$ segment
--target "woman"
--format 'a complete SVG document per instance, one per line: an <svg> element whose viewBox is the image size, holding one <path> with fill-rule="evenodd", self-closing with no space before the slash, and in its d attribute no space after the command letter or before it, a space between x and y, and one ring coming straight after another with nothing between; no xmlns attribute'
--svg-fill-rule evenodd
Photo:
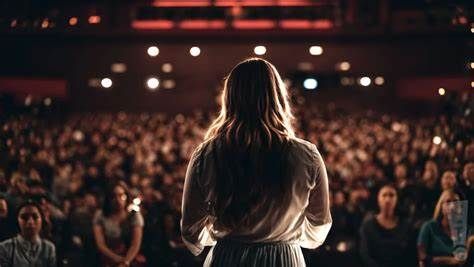
<svg viewBox="0 0 474 267"><path fill-rule="evenodd" d="M15 225L15 220L11 213L6 197L0 193L0 242L12 237L16 234L17 231Z"/></svg>
<svg viewBox="0 0 474 267"><path fill-rule="evenodd" d="M332 224L329 204L328 181L326 170L323 160L315 145L307 141L295 137L292 122L293 117L286 88L274 66L263 59L251 58L236 65L226 79L221 100L222 108L218 117L209 128L204 141L192 154L186 174L183 196L181 227L182 238L189 250L195 255L200 254L205 246L215 245L210 251L203 266L234 266L238 264L246 266L305 266L303 255L300 247L315 248L323 243Z"/></svg>
<svg viewBox="0 0 474 267"><path fill-rule="evenodd" d="M26 201L19 206L17 215L17 219L20 232L17 236L6 240L0 244L0 266L4 267L25 266L32 266L51 267L56 266L56 254L54 244L45 239L41 238L40 234L42 229L43 221L43 216L39 204L32 201Z"/></svg>
<svg viewBox="0 0 474 267"><path fill-rule="evenodd" d="M453 255L454 247L451 237L449 223L446 211L446 203L451 202L458 201L461 199L459 194L452 190L445 190L440 196L435 208L433 218L423 224L418 237L418 251L419 265L420 267L431 266L463 266L466 262L458 259ZM472 246L473 238L471 235L466 242L467 251L469 255Z"/></svg>
<svg viewBox="0 0 474 267"><path fill-rule="evenodd" d="M96 244L101 256L101 266L141 266L144 262L143 256L139 255L140 246L142 241L142 237L144 220L138 209L129 209L131 202L126 184L120 181L116 183L107 190L104 201L103 209L97 212L93 219L93 231Z"/></svg>
<svg viewBox="0 0 474 267"><path fill-rule="evenodd" d="M384 266L388 267L395 266L413 266L412 258L409 254L409 242L408 238L412 235L409 224L401 219L396 212L398 197L397 191L394 185L390 184L385 184L379 190L377 196L377 200L379 211L376 215L366 220L362 225L360 231L360 252L364 265L369 267Z"/></svg>

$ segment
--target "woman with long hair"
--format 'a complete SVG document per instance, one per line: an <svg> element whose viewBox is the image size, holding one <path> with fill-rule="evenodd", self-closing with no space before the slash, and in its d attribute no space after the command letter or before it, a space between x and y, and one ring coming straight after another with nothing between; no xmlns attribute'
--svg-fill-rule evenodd
<svg viewBox="0 0 474 267"><path fill-rule="evenodd" d="M143 266L144 262L140 261L141 257L139 253L142 240L144 220L138 209L130 209L131 200L127 185L124 182L120 181L107 188L102 210L97 211L93 219L93 232L96 245L100 254L101 266Z"/></svg>
<svg viewBox="0 0 474 267"><path fill-rule="evenodd" d="M451 236L450 228L447 211L447 203L452 202L461 201L461 194L451 189L449 189L442 192L436 205L434 211L433 218L424 223L418 235L418 258L420 267L433 266L465 266L466 260L455 257L453 253L455 248ZM466 244L468 257L472 253L471 249L473 245L473 238L472 234L468 234L468 238Z"/></svg>
<svg viewBox="0 0 474 267"><path fill-rule="evenodd" d="M410 253L409 246L409 239L412 235L412 231L407 221L404 221L402 217L398 215L397 209L398 195L395 185L390 183L386 183L380 187L377 196L377 201L379 212L365 221L360 228L360 244L359 249L364 266L372 267L381 266L391 267L392 266L413 266L415 257Z"/></svg>
<svg viewBox="0 0 474 267"><path fill-rule="evenodd" d="M296 137L292 124L293 118L288 93L275 67L267 61L259 58L251 58L238 63L226 78L221 99L221 112L209 128L202 143L193 152L187 169L183 194L181 228L183 241L194 255L200 254L205 246L213 246L206 258L204 266L306 266L301 248L316 248L323 243L332 224L329 203L328 180L325 165L321 156L314 144Z"/></svg>
<svg viewBox="0 0 474 267"><path fill-rule="evenodd" d="M17 217L18 226L20 231L18 235L0 243L0 266L4 267L25 266L33 266L56 267L56 252L55 245L41 236L42 228L44 224L44 218L40 204L39 204L29 199L18 206Z"/></svg>

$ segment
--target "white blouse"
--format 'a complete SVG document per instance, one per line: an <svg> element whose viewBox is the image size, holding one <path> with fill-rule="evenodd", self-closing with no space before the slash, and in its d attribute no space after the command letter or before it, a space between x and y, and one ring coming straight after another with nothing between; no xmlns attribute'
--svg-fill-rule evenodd
<svg viewBox="0 0 474 267"><path fill-rule="evenodd" d="M291 195L285 203L281 199L275 199L270 205L266 205L254 214L259 214L259 218L254 227L242 229L233 229L231 233L223 229L218 229L215 217L211 215L211 203L206 201L210 195L209 185L215 176L211 174L215 169L209 153L213 145L207 146L205 150L202 143L195 149L191 157L186 173L182 205L181 232L184 243L194 255L200 254L206 246L214 246L217 240L226 237L249 243L258 242L295 242L302 247L312 249L316 248L322 244L326 238L332 224L329 203L328 179L325 165L321 156L315 145L303 139L294 138L288 151L291 170L291 187L286 192ZM201 171L197 171L199 166Z"/></svg>

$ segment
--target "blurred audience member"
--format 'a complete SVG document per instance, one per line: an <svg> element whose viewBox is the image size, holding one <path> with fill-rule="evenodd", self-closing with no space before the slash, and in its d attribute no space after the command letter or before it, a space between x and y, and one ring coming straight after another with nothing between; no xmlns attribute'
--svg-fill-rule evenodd
<svg viewBox="0 0 474 267"><path fill-rule="evenodd" d="M56 267L56 253L54 244L40 236L42 228L43 218L40 206L34 202L30 201L27 201L19 206L17 218L20 232L17 236L6 240L0 243L0 266L4 267L29 266L33 266Z"/></svg>

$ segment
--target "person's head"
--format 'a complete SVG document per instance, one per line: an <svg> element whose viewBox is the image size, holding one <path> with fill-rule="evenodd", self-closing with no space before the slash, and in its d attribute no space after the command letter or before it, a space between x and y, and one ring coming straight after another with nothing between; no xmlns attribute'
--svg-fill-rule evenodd
<svg viewBox="0 0 474 267"><path fill-rule="evenodd" d="M474 143L471 143L465 147L464 155L464 159L467 161L474 161Z"/></svg>
<svg viewBox="0 0 474 267"><path fill-rule="evenodd" d="M445 171L442 176L441 179L441 186L442 190L454 189L456 185L456 176L454 172L452 171Z"/></svg>
<svg viewBox="0 0 474 267"><path fill-rule="evenodd" d="M405 179L407 175L407 169L405 165L403 164L397 164L395 168L395 175L396 179Z"/></svg>
<svg viewBox="0 0 474 267"><path fill-rule="evenodd" d="M336 191L333 198L334 200L334 206L341 207L345 204L346 200L346 196L345 196L344 192L340 191Z"/></svg>
<svg viewBox="0 0 474 267"><path fill-rule="evenodd" d="M295 135L292 123L293 117L287 90L276 68L268 61L258 58L250 58L237 64L226 78L221 99L221 108L219 116L214 120L207 131L202 151L206 149L209 144L216 144L214 150L207 155L215 159L216 167L216 176L223 179L216 179L211 189L211 197L215 203L216 216L222 226L231 227L244 222L252 212L258 210L258 206L265 205L269 199L280 198L282 202L290 194L284 194L288 187L288 163L286 150ZM234 195L240 195L237 199Z"/></svg>
<svg viewBox="0 0 474 267"><path fill-rule="evenodd" d="M474 162L470 162L464 165L462 176L466 184L473 185L474 183Z"/></svg>
<svg viewBox="0 0 474 267"><path fill-rule="evenodd" d="M8 204L5 197L4 196L0 196L0 219L3 218L7 218L8 216L9 209L8 208Z"/></svg>
<svg viewBox="0 0 474 267"><path fill-rule="evenodd" d="M10 180L11 188L15 193L22 194L27 194L29 189L27 185L26 179L21 173L17 172L16 172L14 173L13 173L11 178Z"/></svg>
<svg viewBox="0 0 474 267"><path fill-rule="evenodd" d="M213 139L218 136L225 137L228 142L236 141L239 144L249 145L256 142L260 144L270 143L272 139L276 138L281 140L290 137L294 137L294 130L292 124L294 118L292 113L287 89L276 68L269 62L260 58L250 58L239 63L231 70L230 74L226 77L221 98L221 108L219 116L212 124L208 130L205 137L206 140Z"/></svg>
<svg viewBox="0 0 474 267"><path fill-rule="evenodd" d="M107 216L113 213L118 212L127 208L131 201L129 192L128 187L123 181L118 181L107 188L103 205L103 213Z"/></svg>
<svg viewBox="0 0 474 267"><path fill-rule="evenodd" d="M377 195L377 199L378 207L381 213L394 213L397 205L398 197L397 191L395 185L388 183L383 185L382 185L379 190Z"/></svg>
<svg viewBox="0 0 474 267"><path fill-rule="evenodd" d="M35 237L40 235L42 229L43 223L43 216L41 208L39 204L31 200L27 200L18 207L17 214L17 220L21 235L26 238L30 238Z"/></svg>
<svg viewBox="0 0 474 267"><path fill-rule="evenodd" d="M433 188L436 186L438 179L437 170L433 168L425 167L422 177L423 184L428 188Z"/></svg>
<svg viewBox="0 0 474 267"><path fill-rule="evenodd" d="M442 218L446 216L446 212L444 207L446 203L458 201L462 200L461 199L461 195L455 191L451 189L449 189L443 191L440 196L434 210L433 219L434 219L441 222Z"/></svg>

